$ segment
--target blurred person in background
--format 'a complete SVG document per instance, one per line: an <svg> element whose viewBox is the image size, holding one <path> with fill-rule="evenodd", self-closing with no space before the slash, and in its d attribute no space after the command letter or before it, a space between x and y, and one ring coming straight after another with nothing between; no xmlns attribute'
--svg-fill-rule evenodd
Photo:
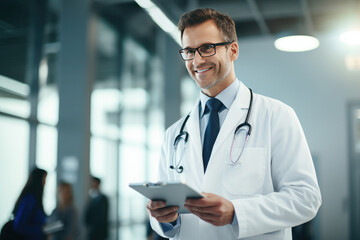
<svg viewBox="0 0 360 240"><path fill-rule="evenodd" d="M51 235L51 240L70 240L79 239L80 235L80 229L79 225L78 212L74 204L73 197L73 192L71 184L65 182L61 182L58 184L57 193L58 201L57 206L49 217L49 223L59 221L64 225L61 230L56 232Z"/></svg>
<svg viewBox="0 0 360 240"><path fill-rule="evenodd" d="M89 192L89 197L87 205L85 211L85 223L87 231L87 240L100 240L107 239L108 235L108 215L109 207L108 198L100 191L100 187L101 181L99 178L92 176L91 179L91 186Z"/></svg>
<svg viewBox="0 0 360 240"><path fill-rule="evenodd" d="M44 169L34 168L31 172L28 179L26 184L17 200L13 211L14 219L13 227L15 232L19 233L23 238L21 239L38 240L42 240L47 238L43 231L43 228L46 222L46 215L44 211L43 204L43 196L44 186L46 181L47 173Z"/></svg>

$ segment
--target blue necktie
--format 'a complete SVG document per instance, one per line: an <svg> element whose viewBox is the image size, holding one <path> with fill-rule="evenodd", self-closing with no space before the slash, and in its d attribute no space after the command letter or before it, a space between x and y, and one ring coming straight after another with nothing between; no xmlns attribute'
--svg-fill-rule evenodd
<svg viewBox="0 0 360 240"><path fill-rule="evenodd" d="M221 109L223 105L221 101L215 98L212 98L207 101L206 106L210 112L209 120L206 128L205 133L203 147L203 156L204 172L205 172L209 161L213 146L218 134L219 130L220 130L219 117L218 113L220 109Z"/></svg>

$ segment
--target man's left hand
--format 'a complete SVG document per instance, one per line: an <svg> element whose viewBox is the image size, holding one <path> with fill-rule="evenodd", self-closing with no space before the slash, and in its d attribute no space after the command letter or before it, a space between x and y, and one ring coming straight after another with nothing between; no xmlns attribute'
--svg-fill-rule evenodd
<svg viewBox="0 0 360 240"><path fill-rule="evenodd" d="M184 207L188 209L192 213L200 218L205 221L216 226L221 226L232 223L234 215L234 207L232 203L228 200L220 196L210 193L201 193L206 197L198 199L186 199Z"/></svg>

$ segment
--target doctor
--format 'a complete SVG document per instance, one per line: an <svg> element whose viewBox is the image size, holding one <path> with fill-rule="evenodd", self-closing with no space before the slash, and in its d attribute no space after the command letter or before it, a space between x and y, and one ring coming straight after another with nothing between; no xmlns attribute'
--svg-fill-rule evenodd
<svg viewBox="0 0 360 240"><path fill-rule="evenodd" d="M184 14L179 21L183 48L180 54L190 75L201 90L200 96L188 118L182 118L168 129L165 134L159 168L159 181L183 181L202 192L207 197L200 199L186 199L185 207L193 214L177 214L178 207L165 207L164 201L150 201L146 204L150 214L152 228L162 236L177 239L215 239L264 239L275 240L292 239L291 227L307 222L315 216L321 204L321 197L311 156L302 128L293 109L281 102L270 98L255 94L235 77L234 62L239 55L235 26L233 20L228 16L211 9L198 9Z"/></svg>

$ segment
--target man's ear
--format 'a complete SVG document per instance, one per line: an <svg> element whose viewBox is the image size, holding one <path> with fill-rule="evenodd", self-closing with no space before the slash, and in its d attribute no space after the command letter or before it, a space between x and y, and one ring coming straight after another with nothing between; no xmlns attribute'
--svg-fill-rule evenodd
<svg viewBox="0 0 360 240"><path fill-rule="evenodd" d="M238 44L237 42L234 42L230 44L229 48L230 52L229 51L230 56L230 60L233 61L235 61L238 57L239 53Z"/></svg>

